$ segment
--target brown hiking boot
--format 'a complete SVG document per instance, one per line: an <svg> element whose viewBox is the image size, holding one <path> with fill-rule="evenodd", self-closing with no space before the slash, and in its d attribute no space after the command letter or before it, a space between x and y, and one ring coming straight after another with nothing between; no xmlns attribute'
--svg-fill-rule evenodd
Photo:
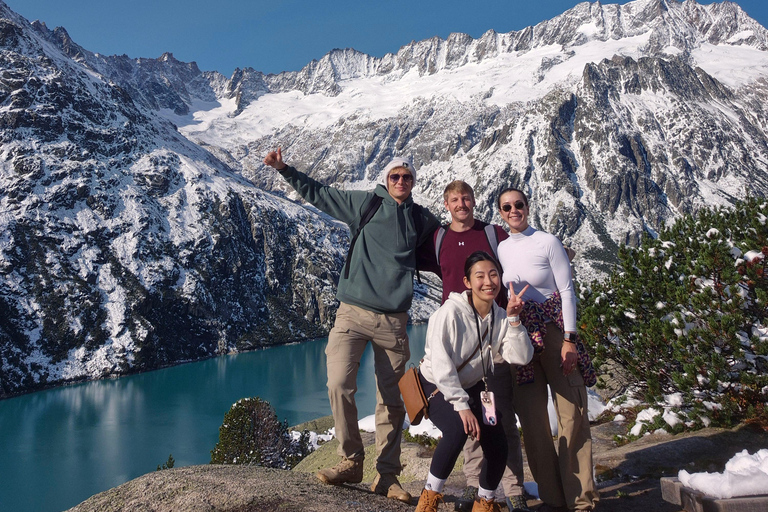
<svg viewBox="0 0 768 512"><path fill-rule="evenodd" d="M363 476L363 458L349 459L342 456L342 460L334 467L321 470L316 474L317 478L326 484L337 485L345 483L361 483Z"/></svg>
<svg viewBox="0 0 768 512"><path fill-rule="evenodd" d="M499 505L494 499L488 500L481 497L477 497L472 509L472 512L500 512L501 510Z"/></svg>
<svg viewBox="0 0 768 512"><path fill-rule="evenodd" d="M443 502L443 494L431 490L423 489L418 502L415 512L437 512L439 502Z"/></svg>
<svg viewBox="0 0 768 512"><path fill-rule="evenodd" d="M371 489L374 493L387 496L389 498L396 499L410 504L411 495L402 488L395 474L377 474L377 475L371 487Z"/></svg>

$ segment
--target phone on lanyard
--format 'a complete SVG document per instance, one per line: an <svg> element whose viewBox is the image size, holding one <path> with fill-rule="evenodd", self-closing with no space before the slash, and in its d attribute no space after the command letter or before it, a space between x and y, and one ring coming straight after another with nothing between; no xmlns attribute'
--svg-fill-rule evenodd
<svg viewBox="0 0 768 512"><path fill-rule="evenodd" d="M495 397L493 391L481 391L480 397L481 397L482 410L483 414L483 421L486 425L490 425L492 426L497 424L497 418L495 404Z"/></svg>

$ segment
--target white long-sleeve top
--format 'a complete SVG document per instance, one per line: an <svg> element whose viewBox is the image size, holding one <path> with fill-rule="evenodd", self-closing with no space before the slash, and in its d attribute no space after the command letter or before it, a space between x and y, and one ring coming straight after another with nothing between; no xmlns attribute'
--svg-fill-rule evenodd
<svg viewBox="0 0 768 512"><path fill-rule="evenodd" d="M513 283L516 294L527 284L531 285L523 296L523 300L543 303L553 295L555 291L559 291L562 303L563 324L565 331L576 332L576 300L571 272L570 261L560 240L553 235L529 227L521 233L512 233L509 238L501 242L498 247L498 255L503 271L502 280L506 289L509 290L509 282Z"/></svg>
<svg viewBox="0 0 768 512"><path fill-rule="evenodd" d="M486 336L482 352L478 351L459 373L457 369L472 353L478 344L478 336L473 309L468 300L468 291L462 293L452 292L446 302L430 317L426 338L425 355L420 366L420 371L427 380L435 384L446 400L451 403L456 411L467 409L469 397L465 390L478 383L483 377L483 360L486 366L486 372L491 372L491 360L494 354L500 354L504 360L512 364L523 365L529 363L533 355L533 349L526 330L522 325L510 326L505 311L494 302L492 310L485 318L478 318L480 325L480 334L490 329L492 314L494 318L493 332Z"/></svg>

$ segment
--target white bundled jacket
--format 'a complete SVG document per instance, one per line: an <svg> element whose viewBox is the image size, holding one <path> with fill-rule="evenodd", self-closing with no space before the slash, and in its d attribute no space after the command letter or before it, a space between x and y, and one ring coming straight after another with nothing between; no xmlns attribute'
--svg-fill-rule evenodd
<svg viewBox="0 0 768 512"><path fill-rule="evenodd" d="M478 345L478 336L473 309L467 296L471 291L461 293L452 292L446 302L430 317L426 338L425 355L420 366L420 371L426 380L435 384L446 400L451 403L456 411L469 409L468 401L469 397L465 390L478 383L483 377L483 359L486 366L486 373L490 373L492 367L491 360L494 354L500 354L503 359L511 364L522 365L529 363L534 352L526 330L522 325L510 326L505 311L494 302L492 312L483 319L478 316L481 334L491 326L491 314L494 315L493 332L486 336L483 346L483 355L478 351L459 373L457 369L472 353ZM491 339L491 348L487 341Z"/></svg>

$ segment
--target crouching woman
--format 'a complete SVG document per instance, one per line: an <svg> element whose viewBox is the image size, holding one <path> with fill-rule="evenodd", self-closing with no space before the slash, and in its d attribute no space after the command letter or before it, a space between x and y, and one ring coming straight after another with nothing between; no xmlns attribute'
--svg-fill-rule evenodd
<svg viewBox="0 0 768 512"><path fill-rule="evenodd" d="M432 459L429 474L417 507L416 512L436 512L438 503L442 500L442 490L468 436L477 439L482 447L484 458L480 476L478 495L472 511L499 511L499 506L494 500L494 491L502 478L507 456L507 443L504 431L496 415L484 379L493 371L493 355L498 353L511 364L524 365L532 359L533 349L525 328L521 326L518 316L523 306L522 296L526 289L517 294L510 288L510 297L506 312L493 301L501 289L501 272L498 262L486 252L478 251L469 256L464 266L464 283L468 290L461 293L452 292L448 299L429 319L424 358L419 369L421 383L427 396L437 392L430 400L428 411L429 418L441 431L443 436L437 446Z"/></svg>

